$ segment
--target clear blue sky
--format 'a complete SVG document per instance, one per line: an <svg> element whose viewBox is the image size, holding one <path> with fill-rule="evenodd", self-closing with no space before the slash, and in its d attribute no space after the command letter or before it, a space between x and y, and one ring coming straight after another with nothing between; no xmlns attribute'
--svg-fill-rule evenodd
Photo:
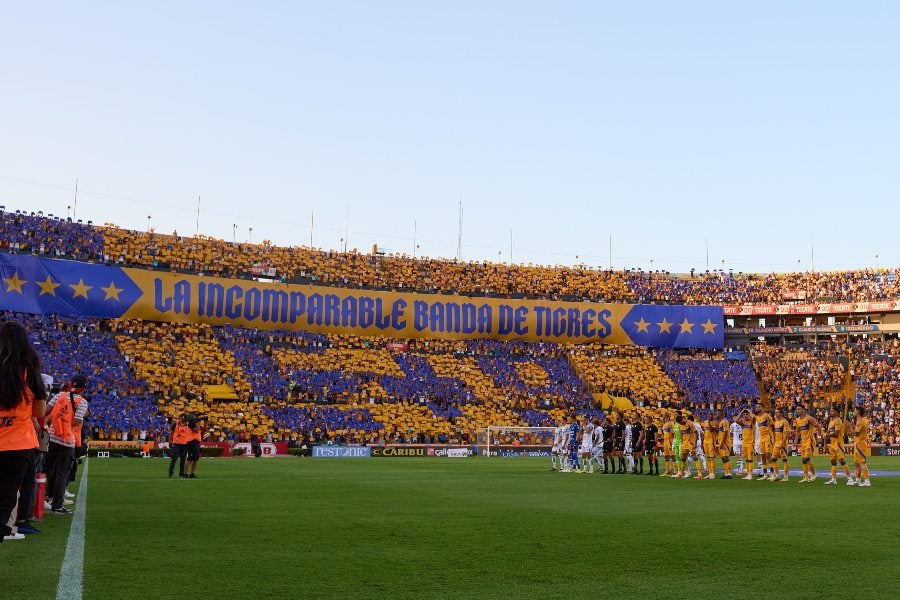
<svg viewBox="0 0 900 600"><path fill-rule="evenodd" d="M202 195L200 233L231 239L235 223L238 238L287 244L309 244L311 212L315 214L314 246L337 249L349 211L349 246L367 250L373 243L412 253L414 221L421 255L455 257L458 201L464 202L463 258L508 260L510 228L515 262L607 264L612 233L614 267L705 269L708 238L710 266L746 271L807 270L814 242L816 269L900 265L900 197L900 4L828 2L752 3L695 2L412 2L164 2L16 3L5 5L0 34L0 205L65 215L79 177L78 217L145 229L149 214L157 231L194 233L197 195Z"/></svg>

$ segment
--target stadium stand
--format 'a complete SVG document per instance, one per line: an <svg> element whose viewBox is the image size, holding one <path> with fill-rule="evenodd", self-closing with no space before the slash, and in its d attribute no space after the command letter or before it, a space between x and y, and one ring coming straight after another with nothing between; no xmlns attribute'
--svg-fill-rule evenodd
<svg viewBox="0 0 900 600"><path fill-rule="evenodd" d="M760 398L759 388L751 363L747 360L726 360L724 353L712 352L682 351L669 350L660 352L657 359L663 370L684 394L685 400L700 409L700 416L705 418L707 408L711 406L721 407L725 412L725 416L730 419L739 411Z"/></svg>
<svg viewBox="0 0 900 600"><path fill-rule="evenodd" d="M629 269L617 271L580 265L574 266L511 265L481 261L468 262L429 258L414 258L401 254L378 255L373 253L328 251L302 246L281 247L268 243L237 243L200 235L192 237L122 229L112 225L99 226L44 216L40 213L8 212L0 210L0 249L113 264L238 277L265 276L282 280L347 287L488 296L601 301L700 304L772 303L786 301L873 301L900 298L900 283L896 269L869 269L831 272L751 274L716 271L678 275Z"/></svg>
<svg viewBox="0 0 900 600"><path fill-rule="evenodd" d="M757 344L748 350L749 362L713 352L657 351L635 347L577 346L491 341L397 340L244 329L5 313L28 326L50 374L63 381L82 371L89 375L91 394L90 434L96 439L151 438L168 429L167 418L187 410L209 417L209 439L244 441L251 435L288 439L383 441L468 440L486 424L546 425L573 413L595 416L636 405L640 412L658 413L658 408L686 402L702 409L714 403L731 414L758 398L781 407L805 400L820 417L829 404L855 400L871 407L876 441L900 442L900 422L896 420L899 341L858 339L847 347L828 342L787 345ZM873 301L900 297L896 269L872 269L829 273L737 274L719 272L684 275L557 266L516 265L330 251L311 248L228 242L203 236L186 237L95 226L43 214L0 211L0 251L237 277L259 277L351 287L507 297L696 304L776 303L786 301Z"/></svg>
<svg viewBox="0 0 900 600"><path fill-rule="evenodd" d="M786 408L799 401L808 405L813 413L822 418L831 404L844 404L847 395L844 369L840 362L838 350L828 343L816 345L790 345L786 346L764 345L753 346L753 365L765 391L776 407Z"/></svg>
<svg viewBox="0 0 900 600"><path fill-rule="evenodd" d="M855 401L869 407L874 441L894 445L900 444L900 395L898 391L900 383L900 372L897 367L900 356L900 341L894 340L880 342L868 342L861 340L850 346L850 374L854 381L855 389Z"/></svg>
<svg viewBox="0 0 900 600"><path fill-rule="evenodd" d="M655 361L651 350L642 348L606 346L599 349L592 347L579 347L574 350L571 359L576 371L585 381L592 392L627 397L639 405L664 405L673 404L680 399L676 385Z"/></svg>

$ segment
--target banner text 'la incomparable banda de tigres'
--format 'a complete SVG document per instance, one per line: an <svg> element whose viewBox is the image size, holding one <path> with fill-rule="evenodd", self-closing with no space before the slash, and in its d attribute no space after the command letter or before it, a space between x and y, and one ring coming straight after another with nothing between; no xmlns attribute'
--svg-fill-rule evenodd
<svg viewBox="0 0 900 600"><path fill-rule="evenodd" d="M230 324L261 329L284 329L323 333L402 338L523 340L579 343L594 342L662 347L722 348L724 341L723 308L711 306L678 306L498 299L462 296L383 292L310 285L295 285L189 275L6 254L0 255L2 278L0 308L21 312L109 318L131 318L178 323Z"/></svg>

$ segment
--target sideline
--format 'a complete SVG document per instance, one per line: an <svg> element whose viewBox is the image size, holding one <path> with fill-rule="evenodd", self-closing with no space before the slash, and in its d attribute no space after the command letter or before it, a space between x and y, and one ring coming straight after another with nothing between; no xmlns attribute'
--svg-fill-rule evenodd
<svg viewBox="0 0 900 600"><path fill-rule="evenodd" d="M64 559L61 567L56 596L57 600L81 600L83 595L83 577L87 489L89 461L86 456L84 463L84 467L77 494L75 512L73 516Z"/></svg>

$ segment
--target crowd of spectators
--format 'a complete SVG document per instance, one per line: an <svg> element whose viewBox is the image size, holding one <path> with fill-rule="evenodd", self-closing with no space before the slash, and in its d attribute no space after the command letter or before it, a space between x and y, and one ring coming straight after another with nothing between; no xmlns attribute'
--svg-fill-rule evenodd
<svg viewBox="0 0 900 600"><path fill-rule="evenodd" d="M134 231L111 226L97 226L35 213L0 211L0 249L123 265L234 277L265 277L278 280L343 287L483 296L599 301L688 304L728 304L832 301L837 302L872 301L900 298L900 279L896 268L878 268L831 272L804 272L757 274L732 273L723 270L675 274L635 269L616 270L587 266L504 264L485 261L465 261L351 250L340 252L302 246L276 246L265 240L261 243L231 242L203 235L191 236Z"/></svg>
<svg viewBox="0 0 900 600"><path fill-rule="evenodd" d="M842 351L830 343L819 344L757 345L751 348L753 366L768 397L777 407L789 408L798 402L808 405L810 413L821 419L826 418L828 408L833 404L843 405L847 399L845 387L845 370L841 361Z"/></svg>
<svg viewBox="0 0 900 600"><path fill-rule="evenodd" d="M146 382L134 373L121 353L109 329L110 321L59 316L41 316L21 313L1 312L0 318L17 321L24 325L42 359L44 372L62 385L79 373L87 377L87 398L90 403L90 415L84 429L92 439L121 439L123 434L137 440L142 434L145 439L152 439L162 431L167 431L167 424L149 392Z"/></svg>
<svg viewBox="0 0 900 600"><path fill-rule="evenodd" d="M581 346L575 348L571 355L571 361L577 373L586 383L592 393L603 393L618 397L626 397L639 406L673 404L682 399L674 382L666 374L655 360L651 349L627 346Z"/></svg>
<svg viewBox="0 0 900 600"><path fill-rule="evenodd" d="M76 260L93 261L101 259L104 246L104 229L69 219L46 216L42 213L7 212L0 206L0 249L10 252L31 254L53 258L66 258Z"/></svg>
<svg viewBox="0 0 900 600"><path fill-rule="evenodd" d="M900 386L900 340L892 339L878 342L858 342L850 346L850 372L855 384L855 400L869 407L869 415L873 428L873 441L896 445L900 444Z"/></svg>
<svg viewBox="0 0 900 600"><path fill-rule="evenodd" d="M665 372L683 393L685 402L701 410L707 410L711 406L722 407L727 418L732 418L734 414L759 399L759 388L751 363L747 360L726 359L722 352L664 350L658 351L656 359Z"/></svg>

